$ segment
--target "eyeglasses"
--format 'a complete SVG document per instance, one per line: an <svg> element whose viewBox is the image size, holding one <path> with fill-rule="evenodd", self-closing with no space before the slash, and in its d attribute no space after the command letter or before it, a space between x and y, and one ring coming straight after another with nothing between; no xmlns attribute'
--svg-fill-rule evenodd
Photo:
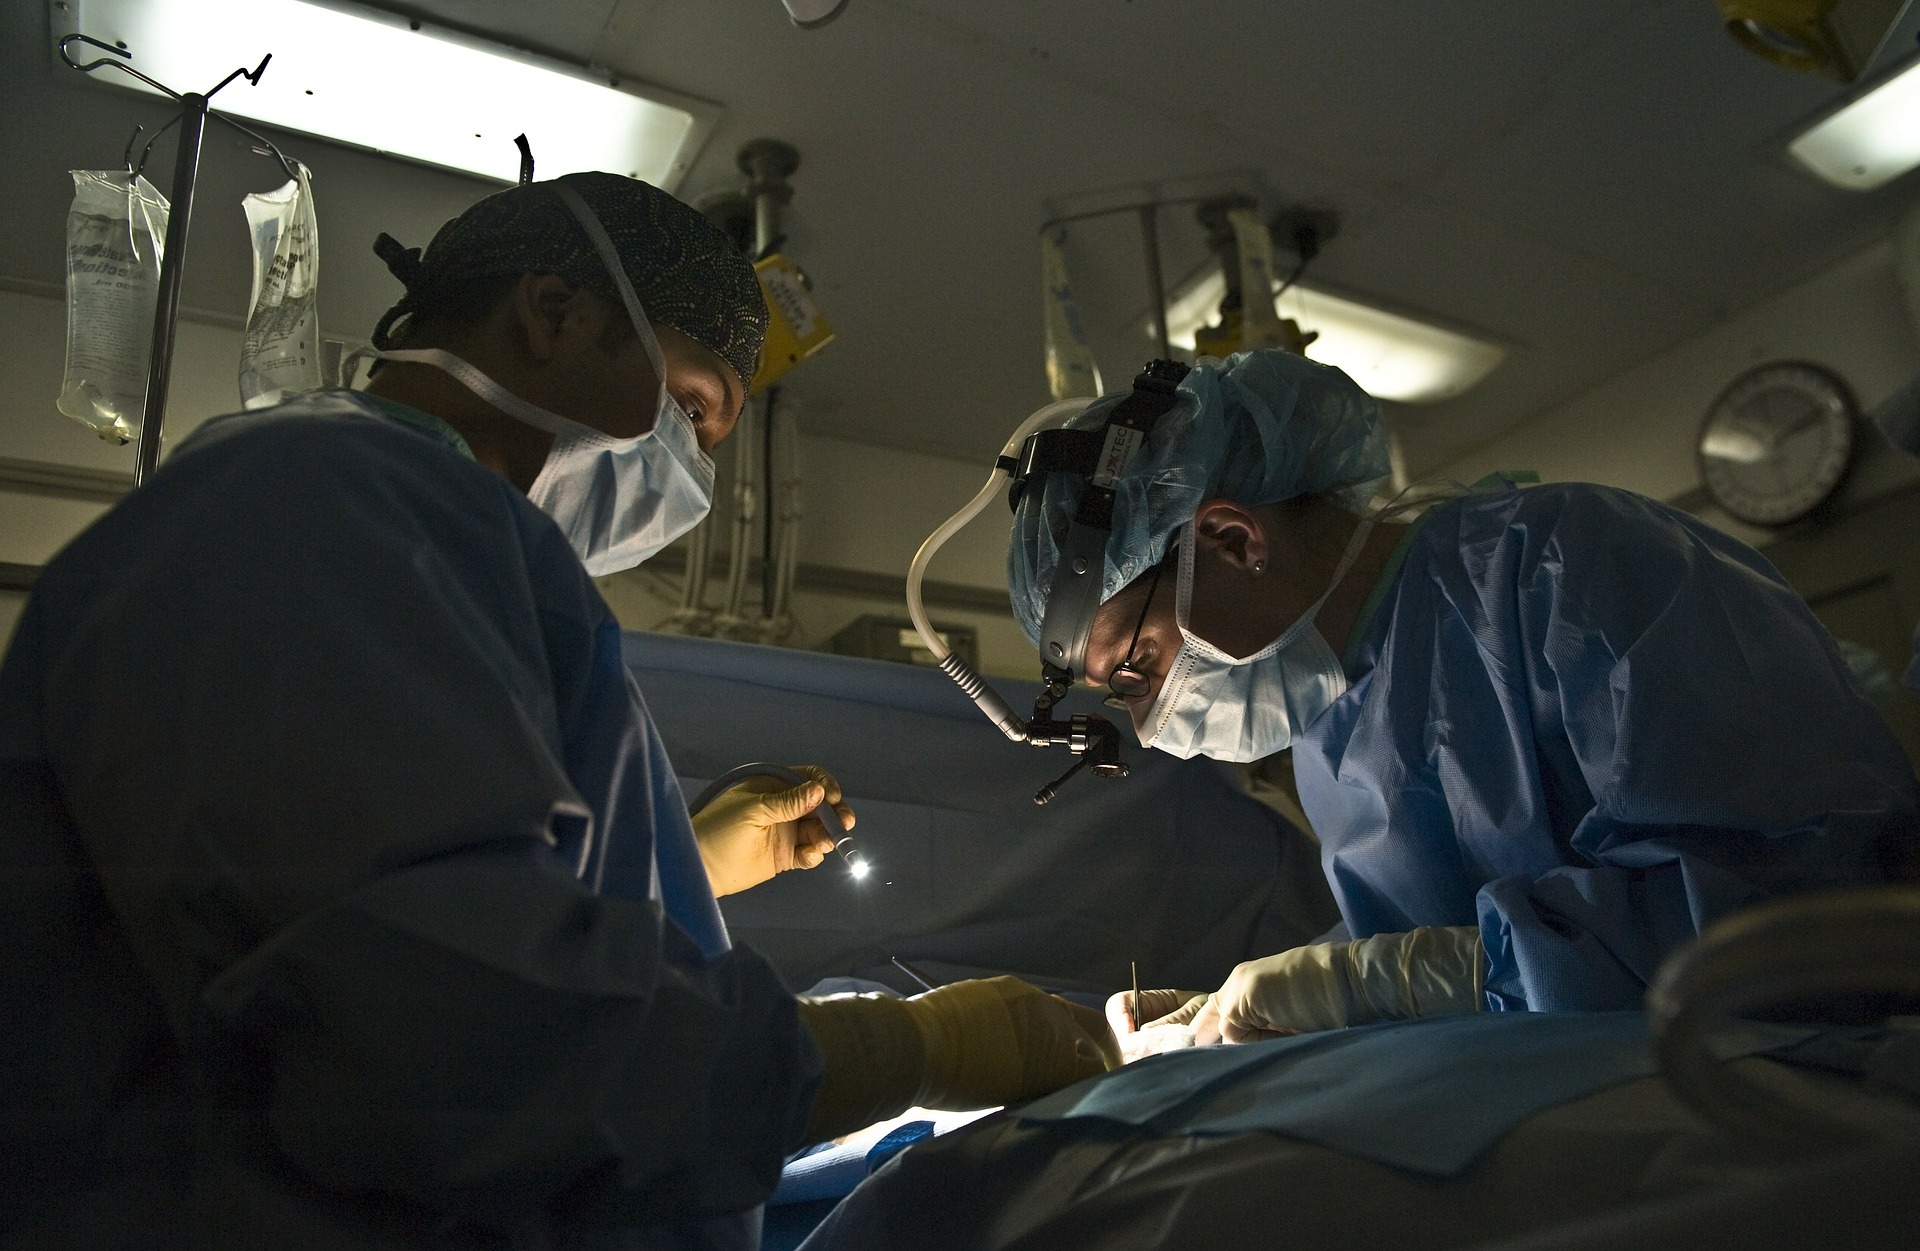
<svg viewBox="0 0 1920 1251"><path fill-rule="evenodd" d="M1126 657L1109 675L1108 684L1114 695L1124 699L1144 697L1151 689L1152 679L1134 662L1134 653L1166 562L1162 561L1156 566L1141 612L1132 635Z"/></svg>

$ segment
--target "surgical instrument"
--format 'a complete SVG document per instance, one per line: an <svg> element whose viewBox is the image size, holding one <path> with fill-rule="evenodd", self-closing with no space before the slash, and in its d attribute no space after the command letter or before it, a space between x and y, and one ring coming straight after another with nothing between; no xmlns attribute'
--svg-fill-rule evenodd
<svg viewBox="0 0 1920 1251"><path fill-rule="evenodd" d="M920 970L897 957L889 957L890 962L927 991L938 989L938 985Z"/></svg>

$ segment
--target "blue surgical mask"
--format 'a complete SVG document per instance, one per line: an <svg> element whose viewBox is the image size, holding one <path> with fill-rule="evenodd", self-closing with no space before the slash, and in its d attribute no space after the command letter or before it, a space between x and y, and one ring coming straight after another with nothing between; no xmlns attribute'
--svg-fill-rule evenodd
<svg viewBox="0 0 1920 1251"><path fill-rule="evenodd" d="M572 188L560 183L553 188L582 225L612 277L659 382L653 428L637 436L621 439L546 410L516 395L460 357L440 349L364 350L379 359L429 364L451 375L492 407L524 423L553 434L554 440L527 496L556 522L591 576L602 576L638 566L700 523L711 509L715 475L714 462L698 445L693 422L667 391L665 362L656 337L614 247L596 216Z"/></svg>
<svg viewBox="0 0 1920 1251"><path fill-rule="evenodd" d="M1250 762L1287 749L1349 686L1338 657L1314 624L1317 613L1355 562L1374 523L1370 518L1359 524L1325 592L1271 644L1251 656L1234 659L1189 629L1195 549L1193 527L1188 524L1181 538L1176 621L1184 637L1149 714L1142 744L1185 759L1198 755L1231 762Z"/></svg>

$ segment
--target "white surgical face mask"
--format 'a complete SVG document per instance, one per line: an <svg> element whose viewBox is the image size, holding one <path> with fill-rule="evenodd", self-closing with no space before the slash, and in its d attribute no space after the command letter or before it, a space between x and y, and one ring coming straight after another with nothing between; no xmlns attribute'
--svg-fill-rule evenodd
<svg viewBox="0 0 1920 1251"><path fill-rule="evenodd" d="M1271 644L1248 658L1233 658L1189 630L1195 548L1192 525L1182 534L1175 618L1184 638L1150 711L1142 744L1185 759L1200 755L1231 762L1251 762L1285 749L1348 688L1340 660L1314 624L1315 616L1354 563L1374 523L1370 517L1359 524L1325 592Z"/></svg>
<svg viewBox="0 0 1920 1251"><path fill-rule="evenodd" d="M460 357L440 349L364 350L377 359L433 365L460 381L491 407L556 437L527 495L558 524L591 576L602 576L639 565L700 523L711 509L715 474L713 460L699 447L692 421L666 388L664 359L656 337L614 247L596 216L572 188L560 183L554 188L582 225L614 281L659 382L653 427L641 435L621 439L545 410L515 394Z"/></svg>

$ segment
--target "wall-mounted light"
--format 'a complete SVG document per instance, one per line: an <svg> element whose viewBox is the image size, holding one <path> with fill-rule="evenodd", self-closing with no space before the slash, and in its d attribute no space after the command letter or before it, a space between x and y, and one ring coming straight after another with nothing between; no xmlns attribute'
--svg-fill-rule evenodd
<svg viewBox="0 0 1920 1251"><path fill-rule="evenodd" d="M1839 187L1861 191L1877 188L1920 164L1920 58L1808 129L1789 144L1789 152L1816 175Z"/></svg>
<svg viewBox="0 0 1920 1251"><path fill-rule="evenodd" d="M258 87L238 83L219 95L218 108L240 117L502 182L516 181L519 157L512 138L526 132L542 179L590 169L625 174L668 188L676 184L720 113L717 107L400 17L352 5L294 0L65 0L53 25L128 48L136 68L181 90L210 88L237 65L254 65L268 52L273 61Z"/></svg>
<svg viewBox="0 0 1920 1251"><path fill-rule="evenodd" d="M1339 367L1376 398L1415 404L1435 402L1461 395L1482 380L1507 354L1500 345L1297 284L1277 299L1277 312L1318 335L1306 350L1309 358ZM1171 301L1167 312L1171 342L1192 351L1197 329L1213 321L1226 287L1223 276L1216 267Z"/></svg>

